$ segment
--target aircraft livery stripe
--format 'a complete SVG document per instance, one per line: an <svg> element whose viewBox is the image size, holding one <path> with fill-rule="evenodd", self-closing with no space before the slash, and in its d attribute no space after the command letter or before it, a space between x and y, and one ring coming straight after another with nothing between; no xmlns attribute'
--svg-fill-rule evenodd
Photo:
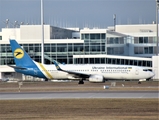
<svg viewBox="0 0 159 120"><path fill-rule="evenodd" d="M51 75L45 68L41 63L38 63L42 69L50 79L54 79L53 78Z"/></svg>

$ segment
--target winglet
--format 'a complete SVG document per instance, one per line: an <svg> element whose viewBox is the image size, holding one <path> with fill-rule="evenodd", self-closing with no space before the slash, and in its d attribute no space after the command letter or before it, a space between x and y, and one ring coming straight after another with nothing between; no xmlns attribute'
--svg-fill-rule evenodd
<svg viewBox="0 0 159 120"><path fill-rule="evenodd" d="M53 60L53 64L54 63L57 70L62 71L63 71L58 64L57 61Z"/></svg>

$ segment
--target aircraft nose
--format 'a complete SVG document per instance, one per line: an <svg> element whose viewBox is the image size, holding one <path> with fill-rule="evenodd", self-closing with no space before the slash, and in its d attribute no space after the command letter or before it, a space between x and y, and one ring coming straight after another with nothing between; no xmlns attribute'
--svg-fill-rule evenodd
<svg viewBox="0 0 159 120"><path fill-rule="evenodd" d="M156 75L155 74L154 72L150 72L150 76L152 77Z"/></svg>

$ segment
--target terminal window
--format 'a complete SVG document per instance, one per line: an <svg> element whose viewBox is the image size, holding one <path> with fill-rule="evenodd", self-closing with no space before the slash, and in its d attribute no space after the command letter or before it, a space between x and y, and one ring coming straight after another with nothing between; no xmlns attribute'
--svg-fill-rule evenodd
<svg viewBox="0 0 159 120"><path fill-rule="evenodd" d="M105 39L106 34L105 36L104 32L102 35L101 33L101 39Z"/></svg>
<svg viewBox="0 0 159 120"><path fill-rule="evenodd" d="M143 43L143 37L139 37L139 43Z"/></svg>
<svg viewBox="0 0 159 120"><path fill-rule="evenodd" d="M139 44L146 43L153 43L153 37L134 37L134 43L138 44L139 42Z"/></svg>

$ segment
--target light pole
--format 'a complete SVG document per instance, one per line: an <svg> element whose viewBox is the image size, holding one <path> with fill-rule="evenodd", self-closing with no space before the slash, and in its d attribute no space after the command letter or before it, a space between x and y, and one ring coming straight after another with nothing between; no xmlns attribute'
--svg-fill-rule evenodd
<svg viewBox="0 0 159 120"><path fill-rule="evenodd" d="M159 0L156 0L156 53L157 57L159 53L158 50L158 12L159 4Z"/></svg>
<svg viewBox="0 0 159 120"><path fill-rule="evenodd" d="M43 0L41 0L41 25L42 29L41 33L42 31L41 35L42 34L41 38L42 36L41 49L41 61L43 65L44 63L44 27L43 23L44 25L43 18Z"/></svg>

